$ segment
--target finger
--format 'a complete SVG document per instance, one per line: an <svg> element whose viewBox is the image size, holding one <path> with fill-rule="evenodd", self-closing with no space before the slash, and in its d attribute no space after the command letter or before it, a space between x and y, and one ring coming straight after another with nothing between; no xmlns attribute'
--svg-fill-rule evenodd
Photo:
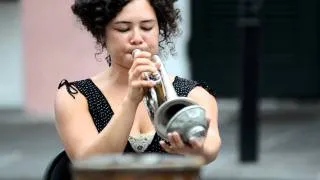
<svg viewBox="0 0 320 180"><path fill-rule="evenodd" d="M146 51L145 51L139 50L141 51L137 51L133 54L134 58L146 58L151 59L152 55L150 52Z"/></svg>
<svg viewBox="0 0 320 180"><path fill-rule="evenodd" d="M150 59L146 58L137 58L135 59L134 59L133 63L130 69L132 70L136 68L137 66L144 65L152 65L156 67L157 67L156 63L152 62Z"/></svg>
<svg viewBox="0 0 320 180"><path fill-rule="evenodd" d="M139 51L134 51L132 52L133 54L132 53L133 57L133 63L138 63L142 60L140 59L144 59L150 61L151 61L152 55L151 53L146 51L138 50Z"/></svg>
<svg viewBox="0 0 320 180"><path fill-rule="evenodd" d="M156 62L155 64L154 62L155 67L158 69L160 69L161 64Z"/></svg>
<svg viewBox="0 0 320 180"><path fill-rule="evenodd" d="M134 60L134 64L158 64L154 62L150 59L148 58L135 58Z"/></svg>
<svg viewBox="0 0 320 180"><path fill-rule="evenodd" d="M169 146L171 145L169 145L163 141L162 140L159 142L162 148L166 151L172 153L173 151L172 147Z"/></svg>
<svg viewBox="0 0 320 180"><path fill-rule="evenodd" d="M145 88L143 87L149 88L154 87L156 83L155 81L145 80L137 80L132 82L131 81L131 86L135 88L140 88L138 87Z"/></svg>
<svg viewBox="0 0 320 180"><path fill-rule="evenodd" d="M184 143L181 138L178 132L174 132L172 133L173 139L173 140L175 143L178 149L179 148L181 149L184 148L185 144L184 146Z"/></svg>
<svg viewBox="0 0 320 180"><path fill-rule="evenodd" d="M129 73L131 72L132 74L135 70L136 71L137 68L140 68L140 66L148 66L152 67L152 71L151 69L152 72L156 72L160 69L160 65L159 68L157 64L152 62L148 59L139 59L139 62L134 63L131 67L129 71Z"/></svg>
<svg viewBox="0 0 320 180"><path fill-rule="evenodd" d="M133 78L142 77L143 74L144 76L144 73L147 73L148 75L148 71L150 73L157 73L157 68L155 66L151 65L141 65L137 66L137 67L133 69L132 74L132 76Z"/></svg>
<svg viewBox="0 0 320 180"><path fill-rule="evenodd" d="M172 147L174 147L175 149L176 145L175 140L173 138L173 134L172 133L168 133L168 139L171 146Z"/></svg>
<svg viewBox="0 0 320 180"><path fill-rule="evenodd" d="M193 137L189 139L189 141L193 149L198 149L202 147L202 143L201 139Z"/></svg>

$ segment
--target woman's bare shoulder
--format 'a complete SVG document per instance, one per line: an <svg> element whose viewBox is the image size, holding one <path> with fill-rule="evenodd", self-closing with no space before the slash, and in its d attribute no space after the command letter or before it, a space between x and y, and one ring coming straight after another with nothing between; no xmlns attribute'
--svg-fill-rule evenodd
<svg viewBox="0 0 320 180"><path fill-rule="evenodd" d="M54 108L56 112L63 112L69 109L75 108L77 107L81 107L86 105L86 100L84 96L83 96L75 85L76 81L70 82L66 80L62 80L60 83L56 92L54 104Z"/></svg>

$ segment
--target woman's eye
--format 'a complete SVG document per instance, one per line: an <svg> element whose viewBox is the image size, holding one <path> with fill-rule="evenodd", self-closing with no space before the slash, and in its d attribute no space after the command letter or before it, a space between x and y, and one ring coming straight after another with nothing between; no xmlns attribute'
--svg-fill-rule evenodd
<svg viewBox="0 0 320 180"><path fill-rule="evenodd" d="M142 27L142 30L147 31L153 30L151 29L154 27Z"/></svg>
<svg viewBox="0 0 320 180"><path fill-rule="evenodd" d="M118 28L117 31L122 32L126 32L130 29L128 28Z"/></svg>

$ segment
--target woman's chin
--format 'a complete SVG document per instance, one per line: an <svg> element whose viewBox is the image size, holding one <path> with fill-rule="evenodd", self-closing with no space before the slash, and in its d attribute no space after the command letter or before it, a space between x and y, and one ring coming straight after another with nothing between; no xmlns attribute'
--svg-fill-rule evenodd
<svg viewBox="0 0 320 180"><path fill-rule="evenodd" d="M130 65L130 67L133 63L133 58L131 54L126 54L125 59L124 57L125 63L131 64Z"/></svg>
<svg viewBox="0 0 320 180"><path fill-rule="evenodd" d="M129 69L130 69L133 63L133 58L131 57L125 57L123 63L123 65Z"/></svg>

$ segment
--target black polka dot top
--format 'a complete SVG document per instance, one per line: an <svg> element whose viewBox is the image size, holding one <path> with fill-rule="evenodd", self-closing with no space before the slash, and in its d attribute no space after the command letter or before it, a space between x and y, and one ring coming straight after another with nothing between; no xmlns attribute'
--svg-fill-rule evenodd
<svg viewBox="0 0 320 180"><path fill-rule="evenodd" d="M107 100L100 90L93 82L91 79L87 79L78 81L70 82L66 80L62 80L58 88L62 87L62 86L66 85L68 93L74 98L76 97L73 95L79 92L85 96L87 100L88 104L88 108L94 122L96 128L98 132L101 132L108 123L112 117L114 113L111 108ZM201 83L176 76L173 82L173 85L176 91L178 96L186 97L193 88L197 86L201 86L205 89L211 94L214 95L213 91L205 83ZM152 141L149 145L144 152L147 153L165 153L165 152L160 145L159 141L163 139L156 133L154 136ZM135 153L135 152L130 143L127 142L124 152L127 153Z"/></svg>

